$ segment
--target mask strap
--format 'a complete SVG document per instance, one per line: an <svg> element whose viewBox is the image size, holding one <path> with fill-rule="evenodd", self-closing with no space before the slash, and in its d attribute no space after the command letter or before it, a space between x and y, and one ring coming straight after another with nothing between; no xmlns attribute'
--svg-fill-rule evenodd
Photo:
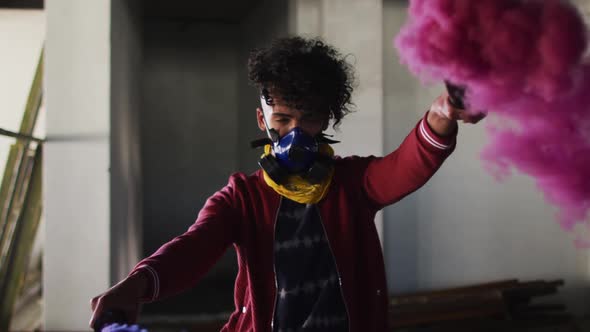
<svg viewBox="0 0 590 332"><path fill-rule="evenodd" d="M340 141L330 139L330 138L327 137L333 137L333 135L328 135L324 133L321 133L316 136L316 140L318 143L333 144L340 143Z"/></svg>
<svg viewBox="0 0 590 332"><path fill-rule="evenodd" d="M268 105L264 96L261 96L261 105L263 112L263 119L268 137L270 138L272 142L276 142L279 140L279 136L277 131L269 126L266 116L267 113L272 114L273 111L272 106Z"/></svg>
<svg viewBox="0 0 590 332"><path fill-rule="evenodd" d="M271 139L267 138L260 138L262 139L257 139L253 141L250 142L251 149L252 148L258 148L273 143Z"/></svg>

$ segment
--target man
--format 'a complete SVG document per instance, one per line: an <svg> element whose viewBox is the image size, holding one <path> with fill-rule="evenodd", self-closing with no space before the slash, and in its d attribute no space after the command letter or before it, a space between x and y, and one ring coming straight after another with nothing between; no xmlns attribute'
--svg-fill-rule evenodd
<svg viewBox="0 0 590 332"><path fill-rule="evenodd" d="M249 176L242 173L233 174L226 186L209 198L194 224L183 234L169 242L137 265L126 279L90 301L94 312L91 322L108 310L122 310L131 322L136 318L139 304L179 293L195 285L232 244L237 252L239 269L235 285L235 309L222 331L386 331L388 303L384 264L374 220L376 212L421 187L436 171L454 148L458 118L468 123L479 120L449 105L446 95L439 97L397 150L384 157L334 157L331 144L337 143L323 134L331 122L336 127L350 110L353 78L352 69L335 49L319 40L294 37L276 40L269 48L252 51L249 61L249 79L260 92L260 107L256 111L258 126L269 137L252 143L265 149L259 163L262 169Z"/></svg>

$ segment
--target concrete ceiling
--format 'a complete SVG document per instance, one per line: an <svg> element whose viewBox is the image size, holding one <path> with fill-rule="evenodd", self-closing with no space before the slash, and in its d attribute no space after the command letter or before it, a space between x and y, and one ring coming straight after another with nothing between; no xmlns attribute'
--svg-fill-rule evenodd
<svg viewBox="0 0 590 332"><path fill-rule="evenodd" d="M19 9L43 9L44 7L44 0L0 0L0 8Z"/></svg>
<svg viewBox="0 0 590 332"><path fill-rule="evenodd" d="M143 0L141 2L144 17L155 18L195 20L220 21L238 21L246 15L253 8L260 4L261 0L169 0L165 1L159 0Z"/></svg>

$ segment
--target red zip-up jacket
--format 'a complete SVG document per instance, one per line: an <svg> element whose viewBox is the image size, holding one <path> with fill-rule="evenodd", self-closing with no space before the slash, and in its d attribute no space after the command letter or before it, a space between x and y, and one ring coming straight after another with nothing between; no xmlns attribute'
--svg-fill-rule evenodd
<svg viewBox="0 0 590 332"><path fill-rule="evenodd" d="M417 124L398 149L384 157L358 157L336 158L333 181L325 198L317 204L337 266L349 321L349 331L385 331L387 327L388 296L382 251L374 221L375 214L382 208L399 200L422 186L436 171L454 148L456 133L448 137L439 137L429 128L425 117ZM175 294L194 286L232 244L236 249L239 267L234 292L235 310L221 331L271 331L276 293L273 252L275 221L281 197L265 183L261 170L249 176L242 173L233 174L226 186L209 198L200 212L196 221L186 232L164 245L149 257L139 262L131 273L146 273L152 282L146 301L154 301Z"/></svg>

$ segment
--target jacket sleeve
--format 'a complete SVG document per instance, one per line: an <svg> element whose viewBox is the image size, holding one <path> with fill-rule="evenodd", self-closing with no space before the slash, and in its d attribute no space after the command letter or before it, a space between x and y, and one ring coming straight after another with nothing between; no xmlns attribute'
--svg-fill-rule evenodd
<svg viewBox="0 0 590 332"><path fill-rule="evenodd" d="M179 293L194 286L197 282L216 262L237 238L240 210L236 205L235 192L235 181L230 180L229 184L209 198L199 213L197 219L185 233L173 239L158 249L155 253L139 262L129 274L143 273L148 277L149 283L148 290L141 301L150 302Z"/></svg>
<svg viewBox="0 0 590 332"><path fill-rule="evenodd" d="M396 150L383 157L372 159L365 171L363 185L368 197L378 208L382 208L399 200L423 186L439 168L447 157L451 154L455 147L457 131L448 136L442 137L433 132L426 120L428 111Z"/></svg>

